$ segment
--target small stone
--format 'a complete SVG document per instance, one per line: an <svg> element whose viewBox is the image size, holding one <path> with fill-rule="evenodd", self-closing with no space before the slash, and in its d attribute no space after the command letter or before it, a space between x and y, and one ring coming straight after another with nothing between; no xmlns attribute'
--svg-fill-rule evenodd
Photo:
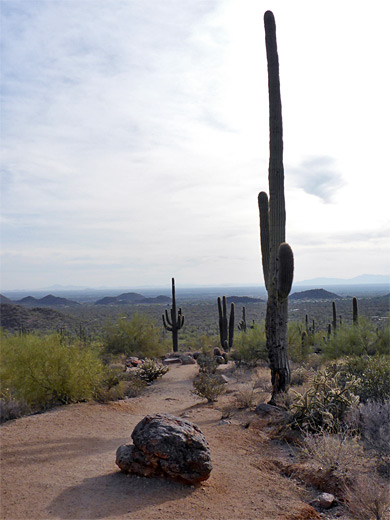
<svg viewBox="0 0 390 520"><path fill-rule="evenodd" d="M334 503L335 499L334 495L333 495L329 493L323 493L318 497L319 505L324 509L329 509Z"/></svg>

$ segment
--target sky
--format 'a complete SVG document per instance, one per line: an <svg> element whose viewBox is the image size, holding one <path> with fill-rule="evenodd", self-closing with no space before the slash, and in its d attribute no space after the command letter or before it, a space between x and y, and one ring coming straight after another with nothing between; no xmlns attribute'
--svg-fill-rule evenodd
<svg viewBox="0 0 390 520"><path fill-rule="evenodd" d="M296 282L317 277L351 278L364 273L389 275L389 162L390 78L388 67L390 3L386 0L331 0L314 2L310 0L69 0L1 0L1 290L37 289L55 284L95 287L166 286L174 275L177 285L263 284L259 240L258 191L268 191L269 152L267 71L263 18L264 11L272 9L276 20L283 118L287 240L294 251Z"/></svg>

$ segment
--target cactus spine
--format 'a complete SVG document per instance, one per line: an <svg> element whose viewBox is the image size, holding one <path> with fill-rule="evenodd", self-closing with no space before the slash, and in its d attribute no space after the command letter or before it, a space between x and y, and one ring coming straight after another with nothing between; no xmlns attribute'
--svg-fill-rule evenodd
<svg viewBox="0 0 390 520"><path fill-rule="evenodd" d="M166 330L172 332L173 347L173 351L176 352L178 351L178 331L183 327L184 321L184 316L180 307L177 313L176 310L175 285L174 277L172 280L172 306L170 312L170 318L167 309L165 310L165 314L162 315L163 324Z"/></svg>
<svg viewBox="0 0 390 520"><path fill-rule="evenodd" d="M229 321L227 315L227 304L226 297L223 295L222 302L219 296L217 300L218 306L219 320L219 324L220 340L222 348L226 351L228 351L233 347L234 329L235 309L234 302L231 303Z"/></svg>
<svg viewBox="0 0 390 520"><path fill-rule="evenodd" d="M287 337L288 295L292 286L294 265L291 247L285 241L285 212L282 120L278 56L277 49L275 20L272 12L267 11L264 16L265 33L268 69L270 150L269 169L269 198L265 192L261 192L258 197L260 220L260 237L263 269L265 284L268 294L266 321L267 348L270 363L273 392L271 402L273 402L276 394L286 390L290 381L290 371L287 354Z"/></svg>

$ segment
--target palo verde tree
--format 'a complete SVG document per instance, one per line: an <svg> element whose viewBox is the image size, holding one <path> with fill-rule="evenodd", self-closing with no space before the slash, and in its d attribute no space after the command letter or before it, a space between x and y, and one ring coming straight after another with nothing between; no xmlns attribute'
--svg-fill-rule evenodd
<svg viewBox="0 0 390 520"><path fill-rule="evenodd" d="M172 332L173 347L173 351L176 352L178 351L178 331L183 327L184 321L184 315L182 315L182 310L180 307L177 313L176 310L175 285L174 277L172 280L172 306L170 312L170 318L167 309L165 310L165 314L162 315L163 324L166 330Z"/></svg>
<svg viewBox="0 0 390 520"><path fill-rule="evenodd" d="M285 241L285 224L286 220L284 190L283 143L282 120L278 56L277 49L275 20L272 12L268 11L264 14L265 35L268 69L270 150L269 169L269 196L264 192L260 192L258 199L260 218L260 234L262 261L265 284L268 294L266 317L266 327L267 349L270 365L273 390L271 402L273 402L277 393L286 391L290 381L290 371L287 352L288 295L291 289L294 269L293 254L291 248Z"/></svg>

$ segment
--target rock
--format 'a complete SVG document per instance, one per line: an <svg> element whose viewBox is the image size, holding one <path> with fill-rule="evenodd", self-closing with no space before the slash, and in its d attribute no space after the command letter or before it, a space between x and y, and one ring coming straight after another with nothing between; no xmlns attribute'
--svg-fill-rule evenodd
<svg viewBox="0 0 390 520"><path fill-rule="evenodd" d="M147 416L137 424L132 433L133 445L124 445L119 447L116 454L116 463L119 467L123 471L147 477L163 476L182 483L193 485L209 478L212 469L209 446L203 434L197 426L189 421L166 414L155 414Z"/></svg>
<svg viewBox="0 0 390 520"><path fill-rule="evenodd" d="M142 364L143 364L143 361L137 357L133 356L132 357L128 357L126 360L126 366L129 367L137 367Z"/></svg>
<svg viewBox="0 0 390 520"><path fill-rule="evenodd" d="M182 362L180 358L178 357L173 357L171 358L167 358L162 361L163 365L181 364Z"/></svg>
<svg viewBox="0 0 390 520"><path fill-rule="evenodd" d="M188 354L182 354L180 357L181 360L183 365L195 364L196 362L192 355Z"/></svg>
<svg viewBox="0 0 390 520"><path fill-rule="evenodd" d="M334 494L326 493L325 492L318 496L319 505L324 509L328 509L334 504L335 500Z"/></svg>
<svg viewBox="0 0 390 520"><path fill-rule="evenodd" d="M213 354L215 357L219 357L222 356L223 352L219 347L215 347L213 350Z"/></svg>
<svg viewBox="0 0 390 520"><path fill-rule="evenodd" d="M260 403L256 408L255 410L256 414L260 415L261 416L266 416L280 412L280 409L276 406L264 403Z"/></svg>
<svg viewBox="0 0 390 520"><path fill-rule="evenodd" d="M217 364L225 364L226 362L225 358L222 356L215 356L215 358L214 358Z"/></svg>

